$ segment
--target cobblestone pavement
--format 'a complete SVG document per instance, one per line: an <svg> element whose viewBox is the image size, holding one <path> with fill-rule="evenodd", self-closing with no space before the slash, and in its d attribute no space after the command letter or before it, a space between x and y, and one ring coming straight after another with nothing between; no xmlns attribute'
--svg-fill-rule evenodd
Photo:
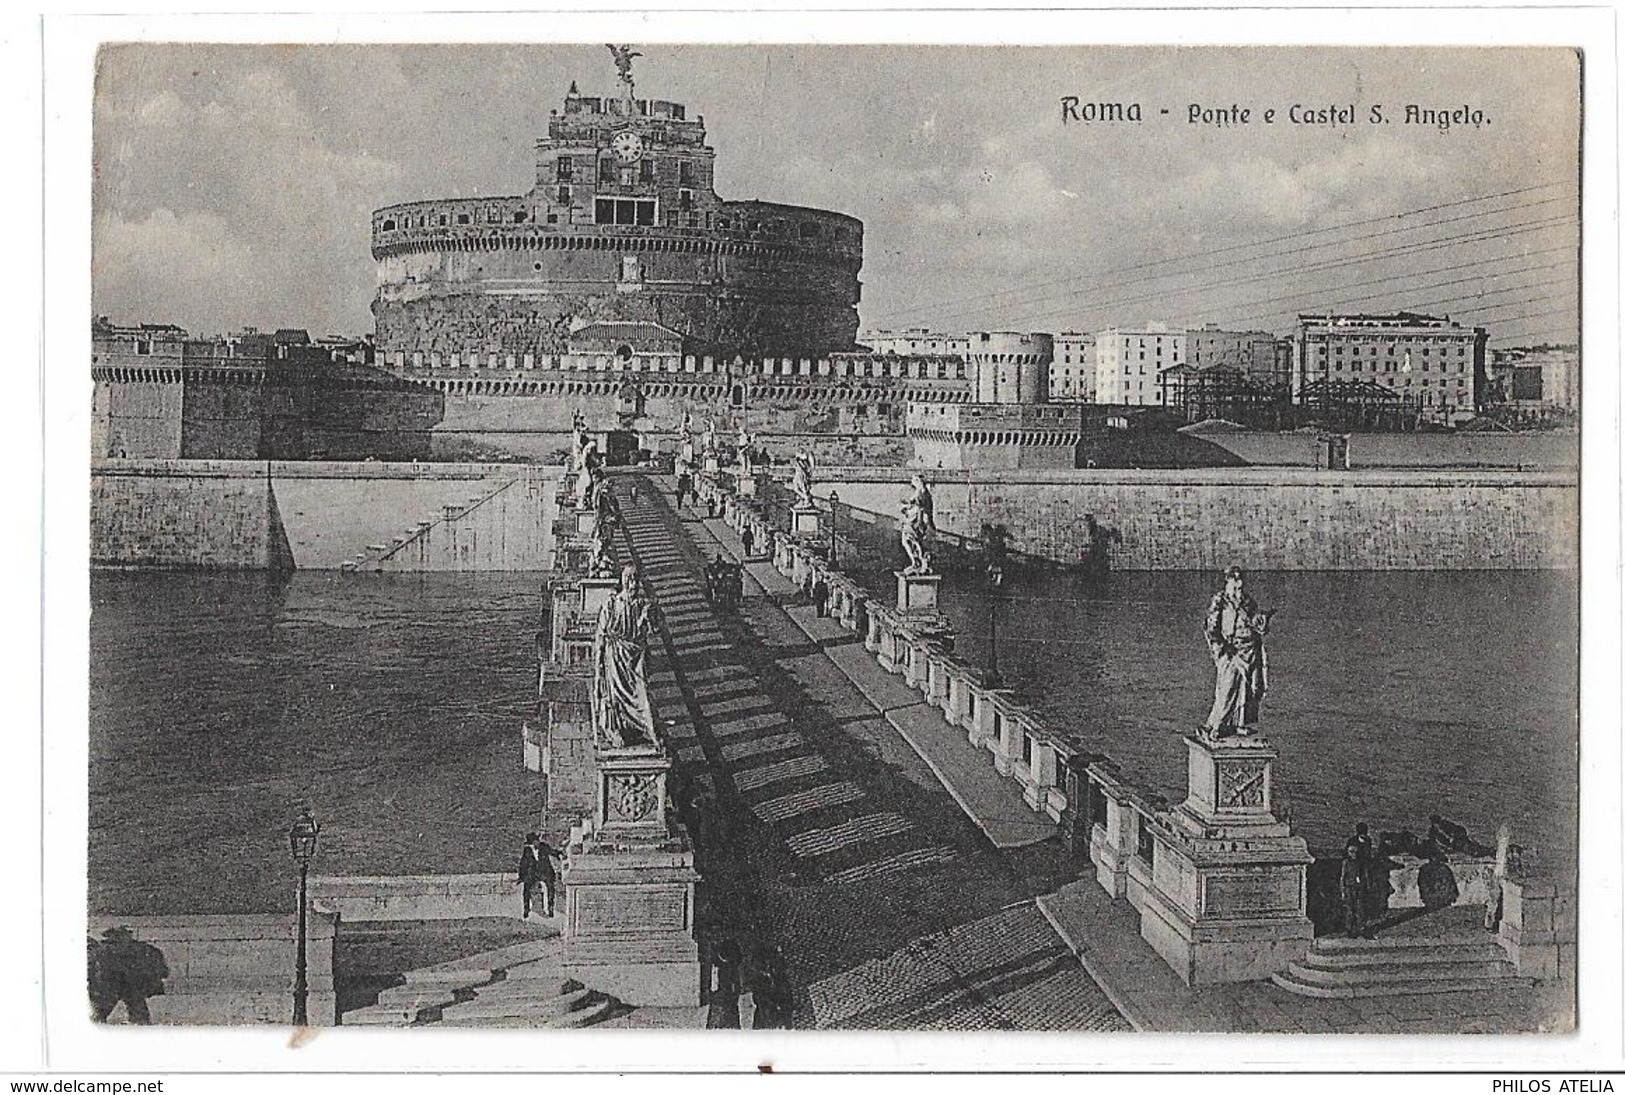
<svg viewBox="0 0 1625 1095"><path fill-rule="evenodd" d="M661 606L671 641L669 655L652 666L652 694L678 752L677 790L706 881L699 915L709 940L737 940L746 956L747 988L767 946L781 946L795 998L793 1025L856 1029L1022 1029L1127 1030L1128 1026L1036 909L1032 900L1072 877L1055 840L999 852L967 817L916 754L792 621L751 582L737 616L719 617L705 599L698 570L717 545L703 524L674 514L667 498L644 479L638 503L621 502L630 549Z"/></svg>

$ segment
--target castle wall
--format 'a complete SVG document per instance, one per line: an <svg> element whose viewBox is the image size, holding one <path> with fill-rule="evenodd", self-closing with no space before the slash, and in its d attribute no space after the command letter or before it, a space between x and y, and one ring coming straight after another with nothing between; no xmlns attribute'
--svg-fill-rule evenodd
<svg viewBox="0 0 1625 1095"><path fill-rule="evenodd" d="M266 404L265 390L258 383L229 383L188 379L183 384L181 457L190 459L255 460L265 453L263 422Z"/></svg>
<svg viewBox="0 0 1625 1095"><path fill-rule="evenodd" d="M326 376L317 371L268 376L261 366L192 369L103 367L93 370L92 413L92 458L238 460L315 458L404 460L428 458L432 448L430 431L444 413L444 394L430 389L405 385L379 370L368 370L368 377Z"/></svg>
<svg viewBox="0 0 1625 1095"><path fill-rule="evenodd" d="M144 381L118 384L95 383L92 395L92 456L97 459L113 457L172 459L182 456L183 399L181 386L177 384Z"/></svg>
<svg viewBox="0 0 1625 1095"><path fill-rule="evenodd" d="M715 353L813 355L850 349L856 338L855 277L801 260L703 254L638 254L638 281L622 282L624 253L619 250L563 252L528 249L415 256L422 263L409 282L385 281L373 306L379 351L387 356L396 352L449 355L453 353L563 354L572 327L599 320L640 320L660 323Z"/></svg>
<svg viewBox="0 0 1625 1095"><path fill-rule="evenodd" d="M1303 570L1568 569L1578 566L1578 481L1574 472L1454 471L1417 470L1330 472L1282 468L1230 468L1175 471L973 471L930 474L938 526L949 533L975 538L984 522L1004 525L1012 532L1011 550L1065 563L1078 562L1094 543L1104 542L1113 570L1221 569L1234 562L1260 569ZM893 518L908 473L886 469L827 468L820 473L819 493L838 489L843 502Z"/></svg>

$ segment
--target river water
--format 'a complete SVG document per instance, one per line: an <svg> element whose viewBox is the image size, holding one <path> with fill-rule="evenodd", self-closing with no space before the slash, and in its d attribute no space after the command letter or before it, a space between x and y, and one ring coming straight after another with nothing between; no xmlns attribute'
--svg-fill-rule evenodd
<svg viewBox="0 0 1625 1095"><path fill-rule="evenodd" d="M259 575L100 573L92 575L90 726L90 903L103 913L234 912L292 908L292 871L285 834L299 802L310 800L325 829L314 873L470 873L513 869L523 832L540 821L540 782L521 766L520 722L532 714L540 576L361 576L307 572L271 582ZM1337 847L1351 821L1425 829L1427 814L1439 811L1489 838L1501 820L1545 856L1573 848L1576 828L1576 587L1571 577L1545 574L1291 574L1256 575L1259 601L1278 610L1269 649L1272 680L1264 726L1281 751L1276 782L1311 847ZM1000 666L1024 699L1098 737L1099 749L1175 801L1183 797L1185 749L1177 732L1202 720L1211 697L1212 669L1199 635L1212 575L1118 574L1099 580L1014 574L1000 599ZM951 578L944 598L966 657L985 656L986 602Z"/></svg>
<svg viewBox="0 0 1625 1095"><path fill-rule="evenodd" d="M1556 861L1572 855L1577 835L1578 599L1574 575L1538 572L1415 572L1347 573L1263 572L1250 575L1249 586L1261 607L1278 609L1267 645L1270 685L1260 726L1280 752L1274 779L1295 827L1315 849L1340 848L1355 821L1368 820L1374 832L1407 828L1425 834L1432 812L1460 822L1487 844L1501 822L1512 825L1513 839ZM1214 672L1200 630L1219 576L1188 572L1141 572L1092 579L1054 574L1015 574L998 596L998 668L1020 698L1058 722L1078 728L1103 752L1174 803L1184 799L1186 748L1178 734L1201 724L1211 704ZM987 594L949 581L944 606L958 631L957 651L984 665L989 634Z"/></svg>
<svg viewBox="0 0 1625 1095"><path fill-rule="evenodd" d="M233 912L293 909L293 870L285 834L300 802L309 800L324 830L312 873L394 874L512 871L526 830L541 818L540 778L522 767L521 723L534 708L540 576L374 576L311 572L283 580L228 573L93 573L90 639L90 898L92 910L111 913Z"/></svg>

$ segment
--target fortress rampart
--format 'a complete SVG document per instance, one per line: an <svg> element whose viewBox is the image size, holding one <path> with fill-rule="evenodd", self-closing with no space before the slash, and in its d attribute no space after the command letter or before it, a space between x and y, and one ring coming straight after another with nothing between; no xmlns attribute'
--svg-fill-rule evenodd
<svg viewBox="0 0 1625 1095"><path fill-rule="evenodd" d="M856 275L862 263L862 223L850 216L820 209L754 201L721 202L722 218L711 228L613 226L585 224L547 224L538 219L546 215L531 197L517 196L417 201L385 207L373 212L372 253L376 260L415 252L532 251L612 251L743 257L820 262Z"/></svg>

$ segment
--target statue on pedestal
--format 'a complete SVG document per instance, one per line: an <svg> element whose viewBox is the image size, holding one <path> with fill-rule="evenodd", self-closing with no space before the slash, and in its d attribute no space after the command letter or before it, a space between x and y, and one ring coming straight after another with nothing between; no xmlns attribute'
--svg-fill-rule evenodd
<svg viewBox="0 0 1625 1095"><path fill-rule="evenodd" d="M922 476L917 474L911 477L909 494L904 497L901 504L900 539L909 562L902 573L908 575L924 575L933 573L930 556L926 546L926 537L934 528L934 499Z"/></svg>
<svg viewBox="0 0 1625 1095"><path fill-rule="evenodd" d="M1204 635L1216 668L1215 700L1202 732L1211 738L1250 737L1256 733L1260 704L1267 691L1267 660L1263 642L1274 610L1261 611L1245 588L1245 573L1238 565L1227 569L1224 588L1213 596L1204 623Z"/></svg>
<svg viewBox="0 0 1625 1095"><path fill-rule="evenodd" d="M683 415L680 431L679 458L683 464L692 468L695 462L695 453L694 442L691 429L691 414L686 410Z"/></svg>
<svg viewBox="0 0 1625 1095"><path fill-rule="evenodd" d="M797 453L793 458L794 470L792 484L792 488L798 496L800 505L812 508L815 504L812 499L814 458L809 452L803 451Z"/></svg>
<svg viewBox="0 0 1625 1095"><path fill-rule="evenodd" d="M580 454L585 445L587 438L587 427L583 412L578 408L573 413L572 431L573 435L572 453L577 461L577 470L579 470L579 462Z"/></svg>
<svg viewBox="0 0 1625 1095"><path fill-rule="evenodd" d="M604 538L604 531L602 527L595 529L592 544L592 554L589 566L589 576L593 578L613 577L615 570L614 563Z"/></svg>
<svg viewBox="0 0 1625 1095"><path fill-rule="evenodd" d="M737 434L736 450L738 473L741 477L748 478L753 475L753 466L751 449L752 437L742 423Z"/></svg>
<svg viewBox="0 0 1625 1095"><path fill-rule="evenodd" d="M589 509L595 514L597 527L606 528L611 517L613 504L607 482L601 467L594 467L589 474L589 483L587 500Z"/></svg>
<svg viewBox="0 0 1625 1095"><path fill-rule="evenodd" d="M641 590L637 568L630 565L622 569L620 590L604 604L598 616L593 655L593 700L595 733L600 745L616 748L659 745L651 703L648 697L646 655L654 627L655 605Z"/></svg>
<svg viewBox="0 0 1625 1095"><path fill-rule="evenodd" d="M577 506L581 509L592 509L592 495L595 481L600 474L596 440L583 434L584 439L576 453L576 484Z"/></svg>

